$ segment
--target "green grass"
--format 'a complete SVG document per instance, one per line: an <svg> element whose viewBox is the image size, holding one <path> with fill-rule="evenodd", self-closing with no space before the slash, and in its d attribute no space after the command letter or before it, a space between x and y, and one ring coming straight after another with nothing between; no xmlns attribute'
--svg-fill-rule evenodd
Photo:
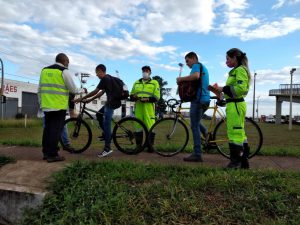
<svg viewBox="0 0 300 225"><path fill-rule="evenodd" d="M293 129L290 131L287 124L278 125L265 123L258 123L263 133L264 139L262 148L260 152L261 155L295 156L300 157L300 125L293 125ZM36 119L34 120L28 120L26 129L24 126L24 120L6 120L0 121L0 144L5 145L14 145L33 146L40 147L42 138L42 123L40 119ZM103 146L103 142L98 142L96 137L100 135L100 131L97 127L95 122L92 127L93 135L92 144L90 148L95 149L101 149ZM190 139L185 151L191 152L193 148L192 134L189 130L190 135ZM204 120L204 122L207 126L209 121Z"/></svg>
<svg viewBox="0 0 300 225"><path fill-rule="evenodd" d="M218 169L200 168L177 166L146 165L123 162L104 161L100 163L92 162L76 162L54 175L54 181L50 187L51 194L47 195L42 206L36 209L27 211L21 224L71 224L93 225L100 224L131 224L135 225L142 224L300 224L300 173L268 171L249 171L233 170L227 171Z"/></svg>

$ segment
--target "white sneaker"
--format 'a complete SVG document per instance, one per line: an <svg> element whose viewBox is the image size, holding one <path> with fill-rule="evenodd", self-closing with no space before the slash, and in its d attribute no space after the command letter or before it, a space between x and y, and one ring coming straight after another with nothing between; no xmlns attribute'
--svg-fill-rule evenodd
<svg viewBox="0 0 300 225"><path fill-rule="evenodd" d="M110 149L109 151L105 150L102 152L96 155L100 158L107 156L113 152L114 151Z"/></svg>

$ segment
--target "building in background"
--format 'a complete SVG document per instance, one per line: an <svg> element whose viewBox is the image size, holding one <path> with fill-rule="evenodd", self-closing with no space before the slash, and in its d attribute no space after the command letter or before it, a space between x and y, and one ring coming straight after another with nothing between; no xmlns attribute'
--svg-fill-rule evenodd
<svg viewBox="0 0 300 225"><path fill-rule="evenodd" d="M32 118L37 117L38 107L39 107L37 94L38 90L38 85L33 83L17 81L16 80L4 79L3 89L3 93L6 97L6 103L0 105L0 117L2 117L2 111L3 113L3 118L7 119L8 118L15 118L17 114L27 115L27 117ZM122 106L113 112L116 117L123 117L127 115L134 115L134 103L126 101L122 101ZM105 104L106 100L106 95L102 95L101 99L95 99L86 106L94 110L98 110ZM78 113L79 110L79 104L76 104L76 109Z"/></svg>

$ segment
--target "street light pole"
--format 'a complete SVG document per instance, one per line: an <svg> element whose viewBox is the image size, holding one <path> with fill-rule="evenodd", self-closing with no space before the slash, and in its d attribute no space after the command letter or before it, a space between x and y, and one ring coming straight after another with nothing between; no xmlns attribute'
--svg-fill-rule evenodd
<svg viewBox="0 0 300 225"><path fill-rule="evenodd" d="M1 103L0 101L1 107L1 120L3 120L3 93L4 89L3 91L4 87L4 67L2 59L0 57L1 67L1 92L0 90L1 101L0 99Z"/></svg>
<svg viewBox="0 0 300 225"><path fill-rule="evenodd" d="M252 117L254 121L255 107L255 89L256 77L257 73L254 72L254 81L253 96L253 110Z"/></svg>
<svg viewBox="0 0 300 225"><path fill-rule="evenodd" d="M293 74L296 70L296 68L292 68L290 72L291 77L290 88L290 106L289 121L289 130L292 130L292 90L293 92L292 85Z"/></svg>

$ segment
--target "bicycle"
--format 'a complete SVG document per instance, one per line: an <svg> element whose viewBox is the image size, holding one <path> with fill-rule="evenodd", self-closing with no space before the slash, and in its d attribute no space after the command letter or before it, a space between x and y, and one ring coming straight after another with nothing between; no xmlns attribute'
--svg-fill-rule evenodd
<svg viewBox="0 0 300 225"><path fill-rule="evenodd" d="M167 157L173 156L183 151L187 145L189 140L189 129L188 131L189 121L183 117L182 109L189 109L182 107L182 102L176 99L171 99L166 102L171 111L173 116L156 121L148 133L154 132L156 134L156 138L152 146L153 150L160 155ZM219 103L218 101L213 104L215 105L208 108L214 110L208 128L208 133L205 137L202 133L201 138L202 149L207 152L213 149L215 149L222 155L227 158L230 158L230 149L229 151L226 123L226 118L225 113L219 110ZM247 117L245 119L245 130L249 146L250 146L250 153L248 158L252 158L254 156L260 151L263 141L263 136L261 130L255 121ZM215 97L211 97L211 99L218 99Z"/></svg>
<svg viewBox="0 0 300 225"><path fill-rule="evenodd" d="M131 155L140 153L145 147L147 143L146 139L148 135L147 129L142 121L134 117L125 117L118 121L113 118L111 123L114 125L112 133L112 139L117 149L123 153ZM70 145L74 150L70 153L81 153L88 149L91 144L92 140L92 130L90 126L92 126L94 120L98 125L98 120L93 117L89 112L98 113L100 112L86 107L86 103L82 101L82 106L80 112L76 118L70 118L64 121L67 128L68 136L71 143ZM143 132L142 140L137 144L135 132ZM62 141L61 140L61 145L65 147Z"/></svg>

